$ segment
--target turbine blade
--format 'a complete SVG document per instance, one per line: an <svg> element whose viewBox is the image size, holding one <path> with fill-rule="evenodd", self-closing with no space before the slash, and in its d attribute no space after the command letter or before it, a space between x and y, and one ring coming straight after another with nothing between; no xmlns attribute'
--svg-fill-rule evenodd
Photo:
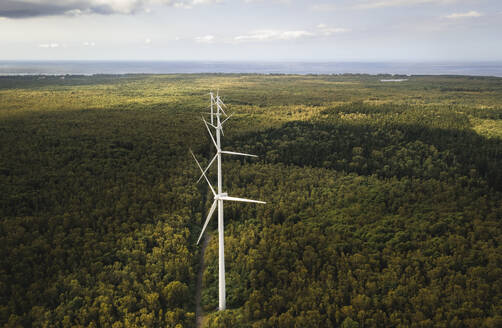
<svg viewBox="0 0 502 328"><path fill-rule="evenodd" d="M202 237L205 230L213 214L217 204L217 201L215 200L212 205L210 209L209 213L205 222L203 228L199 237L197 241L197 245L199 244L201 237Z"/></svg>
<svg viewBox="0 0 502 328"><path fill-rule="evenodd" d="M216 129L217 129L217 127L211 123L207 122L208 125Z"/></svg>
<svg viewBox="0 0 502 328"><path fill-rule="evenodd" d="M217 150L219 150L219 148L209 128L208 124L204 119L203 117L203 122L204 122L210 136Z"/></svg>
<svg viewBox="0 0 502 328"><path fill-rule="evenodd" d="M213 163L217 157L217 153L210 162L206 168L203 172L204 175ZM203 177L203 175L201 175L199 179L198 178L197 183L200 182L200 181Z"/></svg>
<svg viewBox="0 0 502 328"><path fill-rule="evenodd" d="M225 116L228 116L225 111L224 111L222 106L221 105L223 104L226 108L225 104L222 103L221 100L218 96L216 103L217 106L219 110L221 110Z"/></svg>
<svg viewBox="0 0 502 328"><path fill-rule="evenodd" d="M209 106L211 110L211 124L215 123L214 122L214 107L213 109L214 101L214 97L212 92L210 92L210 106Z"/></svg>
<svg viewBox="0 0 502 328"><path fill-rule="evenodd" d="M249 154L236 152L228 151L221 151L221 153L229 154L234 155L246 156L251 157L258 157L257 155L253 155Z"/></svg>
<svg viewBox="0 0 502 328"><path fill-rule="evenodd" d="M190 151L198 166L202 173L202 174L206 180L213 194L216 196L216 193L208 179L198 161L192 151L190 149Z"/></svg>
<svg viewBox="0 0 502 328"><path fill-rule="evenodd" d="M217 204L217 201L215 200L212 205L210 209L209 213L205 222L202 230L197 242L197 246L199 244L201 237L202 237L205 230L213 214Z"/></svg>
<svg viewBox="0 0 502 328"><path fill-rule="evenodd" d="M222 101L220 97L218 97L218 100L220 103L221 104L226 108L227 108L226 104Z"/></svg>
<svg viewBox="0 0 502 328"><path fill-rule="evenodd" d="M223 125L230 117L234 115L234 113L231 114L220 123L220 125Z"/></svg>
<svg viewBox="0 0 502 328"><path fill-rule="evenodd" d="M223 196L219 199L231 201L243 202L258 203L262 204L266 204L266 202L254 200L241 198L227 196Z"/></svg>
<svg viewBox="0 0 502 328"><path fill-rule="evenodd" d="M218 108L222 111L224 115L228 117L228 116L221 106L219 105L218 104Z"/></svg>

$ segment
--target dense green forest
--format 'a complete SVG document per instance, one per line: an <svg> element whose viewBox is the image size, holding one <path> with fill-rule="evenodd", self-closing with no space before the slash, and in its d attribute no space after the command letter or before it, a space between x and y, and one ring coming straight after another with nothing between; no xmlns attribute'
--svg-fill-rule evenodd
<svg viewBox="0 0 502 328"><path fill-rule="evenodd" d="M203 269L202 303L205 327L470 327L502 327L502 79L489 77L413 76L403 83L382 83L386 76L354 75L206 75L33 76L0 77L0 327L195 327L195 300L197 273ZM201 248L195 244L211 200L207 185L196 183L199 172L187 149L192 148L200 159L210 160L210 140L199 116L208 109L210 90L218 90L234 116L227 122L223 144L232 150L259 154L259 160L224 158L224 186L231 195L267 200L267 205L225 203L225 242L228 311L217 312L217 238L210 238L205 254L205 266L200 268ZM208 229L214 235L215 219Z"/></svg>

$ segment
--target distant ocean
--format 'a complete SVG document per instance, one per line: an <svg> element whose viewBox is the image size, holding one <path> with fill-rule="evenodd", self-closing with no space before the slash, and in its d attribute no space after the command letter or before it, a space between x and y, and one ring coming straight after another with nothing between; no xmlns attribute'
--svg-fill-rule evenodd
<svg viewBox="0 0 502 328"><path fill-rule="evenodd" d="M156 74L179 73L246 73L269 74L342 74L346 73L361 74L432 75L454 75L493 76L502 77L502 62L448 63L436 63L376 62L372 63L368 62L275 62L201 61L0 61L0 76L11 75L67 75L122 74Z"/></svg>

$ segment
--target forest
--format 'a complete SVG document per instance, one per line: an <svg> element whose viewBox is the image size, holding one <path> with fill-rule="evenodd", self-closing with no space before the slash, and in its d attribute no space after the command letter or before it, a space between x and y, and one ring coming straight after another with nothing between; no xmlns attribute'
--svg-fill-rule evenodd
<svg viewBox="0 0 502 328"><path fill-rule="evenodd" d="M197 274L202 270L202 327L269 328L339 327L343 328L390 327L502 328L502 78L458 76L409 76L407 81L390 83L379 81L399 76L331 75L182 74L178 75L0 76L0 327L196 327ZM218 90L233 115L226 124L223 144L227 149L260 155L258 159L223 158L224 189L232 195L268 201L266 205L225 203L225 256L228 310L218 312L218 249L215 219L210 223L204 265L200 266L201 248L196 243L212 199L206 184L196 182L200 175L189 148L207 165L212 155L211 141L200 118L207 109L210 91Z"/></svg>

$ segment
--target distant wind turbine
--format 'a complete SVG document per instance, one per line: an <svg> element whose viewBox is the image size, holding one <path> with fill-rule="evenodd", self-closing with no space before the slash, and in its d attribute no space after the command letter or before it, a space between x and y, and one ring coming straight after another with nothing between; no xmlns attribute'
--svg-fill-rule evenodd
<svg viewBox="0 0 502 328"><path fill-rule="evenodd" d="M222 125L230 118L222 108L226 106L221 99L218 93L215 97L213 92L209 93L211 101L211 118L209 124L203 117L202 119L213 143L216 148L216 154L204 170L191 150L190 151L196 162L202 174L197 182L204 178L208 184L214 196L214 200L210 209L206 220L204 224L200 235L197 242L198 245L212 216L217 206L218 208L218 225L219 247L219 311L225 310L226 306L225 291L225 275L224 252L224 224L223 201L231 201L255 203L265 204L266 202L254 200L234 197L230 197L227 193L222 191L222 181L221 158L221 154L226 154L253 157L258 156L242 153L222 150L221 145L220 134L224 135ZM206 173L216 159L217 161L217 193L214 189L206 175ZM210 127L214 128L216 135L215 139ZM226 118L221 122L221 115L225 115Z"/></svg>

